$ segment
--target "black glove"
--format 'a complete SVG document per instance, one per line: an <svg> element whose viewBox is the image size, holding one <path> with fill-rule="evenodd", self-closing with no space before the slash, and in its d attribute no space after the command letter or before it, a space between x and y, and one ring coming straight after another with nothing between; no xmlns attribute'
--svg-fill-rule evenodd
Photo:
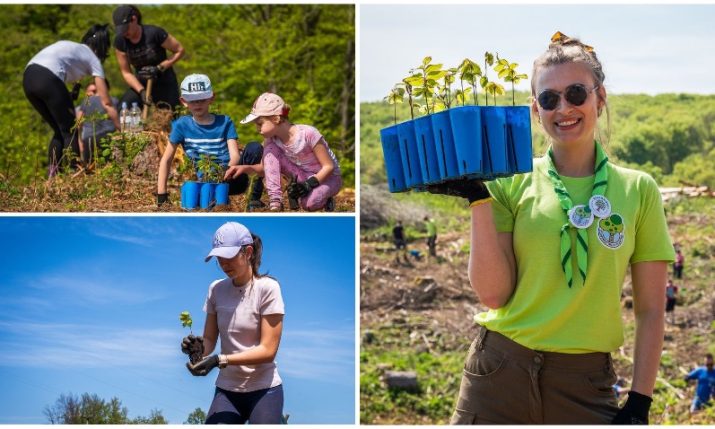
<svg viewBox="0 0 715 429"><path fill-rule="evenodd" d="M626 402L616 415L610 424L625 425L648 425L648 413L652 402L652 398L634 391L630 391Z"/></svg>
<svg viewBox="0 0 715 429"><path fill-rule="evenodd" d="M471 203L478 200L489 198L490 194L486 186L482 180L478 179L454 179L435 185L428 185L426 189L429 192L433 194L440 194L465 198Z"/></svg>
<svg viewBox="0 0 715 429"><path fill-rule="evenodd" d="M157 206L160 207L164 204L168 202L168 193L164 193L162 194L157 194Z"/></svg>
<svg viewBox="0 0 715 429"><path fill-rule="evenodd" d="M161 70L156 66L145 66L138 70L137 75L141 78L145 80L151 79L155 80L161 75Z"/></svg>
<svg viewBox="0 0 715 429"><path fill-rule="evenodd" d="M141 101L143 105L151 104L147 97L146 89L142 89L139 94L140 96Z"/></svg>
<svg viewBox="0 0 715 429"><path fill-rule="evenodd" d="M304 182L299 182L294 180L287 186L287 191L289 198L296 199L306 196L315 188L320 184L318 180L315 176L311 176Z"/></svg>
<svg viewBox="0 0 715 429"><path fill-rule="evenodd" d="M190 355L195 352L200 352L202 357L204 351L203 342L203 336L198 336L190 335L183 338L181 345L181 349L184 354Z"/></svg>
<svg viewBox="0 0 715 429"><path fill-rule="evenodd" d="M208 374L212 369L219 366L219 359L218 355L214 354L215 355L208 356L203 359L195 364L187 363L186 365L190 372L195 376L204 376Z"/></svg>
<svg viewBox="0 0 715 429"><path fill-rule="evenodd" d="M75 83L73 86L71 93L71 97L73 101L76 101L78 99L81 88L81 84L79 83Z"/></svg>

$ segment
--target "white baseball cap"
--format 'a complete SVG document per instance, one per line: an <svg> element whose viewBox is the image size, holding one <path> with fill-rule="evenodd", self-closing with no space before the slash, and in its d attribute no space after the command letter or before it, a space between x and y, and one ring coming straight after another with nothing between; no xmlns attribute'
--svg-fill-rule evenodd
<svg viewBox="0 0 715 429"><path fill-rule="evenodd" d="M242 224L235 222L227 222L216 231L213 238L213 247L205 259L206 263L214 256L229 259L235 257L243 246L253 244L253 240L250 231Z"/></svg>
<svg viewBox="0 0 715 429"><path fill-rule="evenodd" d="M192 74L185 77L181 84L181 97L188 101L195 101L207 99L213 96L212 86L209 77L203 74Z"/></svg>

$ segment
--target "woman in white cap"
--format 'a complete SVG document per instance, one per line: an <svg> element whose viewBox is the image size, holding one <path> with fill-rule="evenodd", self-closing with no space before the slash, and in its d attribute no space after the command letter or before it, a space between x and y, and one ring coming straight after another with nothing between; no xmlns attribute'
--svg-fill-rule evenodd
<svg viewBox="0 0 715 429"><path fill-rule="evenodd" d="M138 8L132 5L121 5L114 10L113 17L116 33L114 44L116 57L123 77L129 88L121 98L120 103L126 103L129 107L134 101L140 106L147 103L147 88L149 80L153 81L152 91L150 95L152 103L159 103L157 107L167 104L173 109L179 105L179 97L178 82L173 66L184 54L185 50L179 41L161 27L150 25L142 24L142 16ZM166 55L168 51L172 52L171 56ZM135 73L131 73L133 66Z"/></svg>
<svg viewBox="0 0 715 429"><path fill-rule="evenodd" d="M252 233L241 223L229 222L220 227L214 234L212 249L206 257L206 262L214 256L227 277L210 284L204 308L207 314L203 337L187 336L182 340L182 351L188 355L194 350L202 351L203 359L193 364L187 363L188 370L195 376L206 376L213 368L220 368L213 400L207 415L206 424L278 424L282 423L283 395L282 382L277 370L274 360L277 353L283 326L284 306L278 282L273 278L259 272L262 254L262 243L260 237ZM211 355L220 337L220 353Z"/></svg>
<svg viewBox="0 0 715 429"><path fill-rule="evenodd" d="M81 43L63 40L46 47L31 59L24 70L23 87L26 97L52 129L54 134L49 144L48 157L49 167L48 172L50 177L55 176L66 149L70 149L75 156L80 157L80 152L78 134L75 127L75 113L73 101L77 99L81 86L79 81L87 76L92 76L103 107L115 127L119 128L118 114L110 98L102 64L108 55L109 43L109 33L106 25L94 24L83 37ZM67 88L66 83L75 83L72 95Z"/></svg>
<svg viewBox="0 0 715 429"><path fill-rule="evenodd" d="M262 163L266 189L272 211L283 211L281 180L281 175L291 180L287 190L292 209L297 209L298 202L304 210L313 211L324 209L331 212L334 208L333 196L338 193L342 185L339 165L337 159L324 138L316 128L309 125L292 124L289 119L290 106L277 94L265 93L257 97L250 114L240 123L244 124L254 122L258 131L264 139L264 149Z"/></svg>

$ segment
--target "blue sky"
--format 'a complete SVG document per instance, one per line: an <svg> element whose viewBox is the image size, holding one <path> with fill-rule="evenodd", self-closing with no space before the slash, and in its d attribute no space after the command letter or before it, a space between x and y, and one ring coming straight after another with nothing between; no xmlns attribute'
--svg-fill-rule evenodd
<svg viewBox="0 0 715 429"><path fill-rule="evenodd" d="M607 90L613 93L647 93L682 92L706 94L715 93L715 81L712 77L715 61L712 48L715 44L715 5L585 5L402 5L362 5L360 9L360 101L380 101L398 81L407 75L409 70L419 65L425 56L431 55L434 62L453 67L466 57L482 63L484 51L498 52L504 57L521 65L519 70L530 75L534 59L547 48L551 35L558 30L572 37L578 37L595 49L604 66ZM525 90L529 88L528 80L518 85L517 89Z"/></svg>
<svg viewBox="0 0 715 429"><path fill-rule="evenodd" d="M171 423L182 423L195 408L209 409L216 372L205 378L192 377L185 368L186 356L181 353L179 343L189 328L182 328L178 318L180 311L189 310L194 318L194 332L202 332L205 318L202 308L209 283L223 275L215 262L204 263L214 231L227 220L240 221L264 240L263 269L279 280L286 306L283 336L277 359L285 390L285 411L291 415L290 423L355 423L355 222L353 217L208 217L0 217L0 266L0 380L0 423L47 423L42 411L62 394L92 392L105 399L117 396L129 410L129 417L147 416L152 409L159 409Z"/></svg>

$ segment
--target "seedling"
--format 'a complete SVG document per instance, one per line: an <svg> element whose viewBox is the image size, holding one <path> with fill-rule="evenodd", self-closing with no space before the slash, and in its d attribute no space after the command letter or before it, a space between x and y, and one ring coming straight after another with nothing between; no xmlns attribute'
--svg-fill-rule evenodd
<svg viewBox="0 0 715 429"><path fill-rule="evenodd" d="M189 358L191 363L193 364L201 360L203 356L203 346L195 347L190 351ZM182 327L190 327L190 334L193 335L192 328L192 319L190 313L187 311L182 311L180 315L179 319L182 324ZM198 345L200 343L193 343L194 346Z"/></svg>
<svg viewBox="0 0 715 429"><path fill-rule="evenodd" d="M522 79L526 79L529 77L525 74L521 74L517 73L516 69L519 65L516 63L511 63L505 59L499 59L497 54L498 61L494 69L498 73L498 77L501 78L506 82L511 82L512 86L512 105L515 106L515 84L518 84Z"/></svg>
<svg viewBox="0 0 715 429"><path fill-rule="evenodd" d="M470 91L473 93L474 100L474 104L478 106L477 89L477 78L482 78L482 71L479 65L467 58L465 58L457 69L459 74L460 81L461 93L457 93L458 102L461 98L462 105L464 106L468 95ZM464 89L464 83L465 81L469 83L471 88Z"/></svg>
<svg viewBox="0 0 715 429"><path fill-rule="evenodd" d="M199 159L196 165L199 173L201 173L201 181L209 183L218 183L222 179L223 173L222 168L219 164L214 161L213 155L201 154Z"/></svg>
<svg viewBox="0 0 715 429"><path fill-rule="evenodd" d="M488 67L494 65L494 55L489 52L485 52L484 57L484 75L480 79L480 85L485 91L485 105L488 105L488 94L486 90L489 83L490 83L487 75Z"/></svg>
<svg viewBox="0 0 715 429"><path fill-rule="evenodd" d="M430 97L432 97L432 111L434 111L435 93L438 86L438 81L444 77L447 72L442 69L442 64L431 64L432 57L428 56L423 59L422 64L409 73L413 74L404 81L414 87L413 95L416 97L423 97L425 102L422 109L423 113L430 114Z"/></svg>
<svg viewBox="0 0 715 429"><path fill-rule="evenodd" d="M394 105L394 121L397 125L397 104L402 104L404 100L405 91L404 84L396 84L391 90L389 94L383 99L388 102L388 104Z"/></svg>

